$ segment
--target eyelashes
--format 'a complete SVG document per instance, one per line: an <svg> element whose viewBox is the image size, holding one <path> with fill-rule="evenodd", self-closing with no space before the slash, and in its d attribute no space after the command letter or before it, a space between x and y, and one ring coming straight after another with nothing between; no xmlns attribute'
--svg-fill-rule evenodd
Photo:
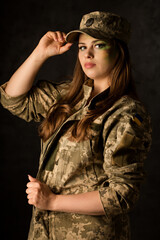
<svg viewBox="0 0 160 240"><path fill-rule="evenodd" d="M111 46L109 44L105 43L98 43L93 46L93 47L97 49L109 49ZM80 46L77 48L81 51L83 51L87 49L87 46L83 45L81 46Z"/></svg>
<svg viewBox="0 0 160 240"><path fill-rule="evenodd" d="M85 46L82 46L78 47L79 50L83 51L87 48Z"/></svg>
<svg viewBox="0 0 160 240"><path fill-rule="evenodd" d="M105 48L107 45L108 44L99 43L101 44L96 44L95 47L99 49Z"/></svg>

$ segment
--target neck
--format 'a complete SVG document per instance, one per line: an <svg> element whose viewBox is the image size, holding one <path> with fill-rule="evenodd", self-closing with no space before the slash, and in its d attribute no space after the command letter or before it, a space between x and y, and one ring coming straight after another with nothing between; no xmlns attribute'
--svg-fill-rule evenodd
<svg viewBox="0 0 160 240"><path fill-rule="evenodd" d="M97 79L99 80L94 80L94 85L93 94L94 96L102 92L108 88L110 86L109 79L104 79L106 80L102 79L104 80Z"/></svg>

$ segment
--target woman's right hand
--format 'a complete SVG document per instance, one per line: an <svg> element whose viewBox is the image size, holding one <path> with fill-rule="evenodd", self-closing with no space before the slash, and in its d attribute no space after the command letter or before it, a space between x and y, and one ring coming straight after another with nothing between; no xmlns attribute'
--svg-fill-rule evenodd
<svg viewBox="0 0 160 240"><path fill-rule="evenodd" d="M46 59L53 56L62 54L67 51L69 50L72 45L72 43L66 43L65 38L66 34L63 32L57 31L55 32L49 31L41 38L39 43L37 47L38 53Z"/></svg>
<svg viewBox="0 0 160 240"><path fill-rule="evenodd" d="M7 86L5 90L7 94L13 97L19 96L27 92L31 89L32 85L37 74L43 64L49 57L61 54L69 50L72 44L73 43L66 43L65 38L66 34L62 32L56 31L58 32L47 32L41 39L39 43L32 53L31 54L26 60L12 76L7 84Z"/></svg>

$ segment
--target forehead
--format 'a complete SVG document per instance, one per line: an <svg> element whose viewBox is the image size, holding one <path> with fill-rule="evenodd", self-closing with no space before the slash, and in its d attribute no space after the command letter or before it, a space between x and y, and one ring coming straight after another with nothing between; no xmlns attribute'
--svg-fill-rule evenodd
<svg viewBox="0 0 160 240"><path fill-rule="evenodd" d="M86 42L90 42L95 41L100 39L98 39L94 38L86 34L81 33L79 36L79 43L84 42L82 43Z"/></svg>
<svg viewBox="0 0 160 240"><path fill-rule="evenodd" d="M85 33L81 33L79 36L79 40L78 43L81 44L81 43L84 44L84 43L87 44L95 43L99 41L101 41L111 45L114 44L111 42L114 42L110 39L111 40L108 39L104 40L96 38L93 37Z"/></svg>

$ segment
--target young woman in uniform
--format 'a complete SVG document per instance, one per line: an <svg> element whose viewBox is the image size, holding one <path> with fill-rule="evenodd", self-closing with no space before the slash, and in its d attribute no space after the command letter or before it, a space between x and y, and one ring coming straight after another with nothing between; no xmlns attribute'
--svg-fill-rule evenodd
<svg viewBox="0 0 160 240"><path fill-rule="evenodd" d="M141 182L144 176L143 165L150 147L151 139L150 117L137 95L132 77L130 59L127 45L130 37L130 26L127 20L118 15L106 12L92 12L83 16L78 30L71 31L67 35L61 31L45 33L38 45L28 58L13 75L9 81L1 87L1 101L2 105L16 115L27 121L41 121L39 128L39 134L41 138L41 153L37 177L28 176L29 180L26 191L29 204L33 205L33 214L28 239L36 239L79 240L83 239L118 240L126 240L130 239L128 212L132 210L137 200ZM74 42L78 42L78 55L72 81L56 84L46 81L39 81L36 86L32 86L37 73L48 58L54 56L53 61L56 60L56 56L68 51Z"/></svg>

